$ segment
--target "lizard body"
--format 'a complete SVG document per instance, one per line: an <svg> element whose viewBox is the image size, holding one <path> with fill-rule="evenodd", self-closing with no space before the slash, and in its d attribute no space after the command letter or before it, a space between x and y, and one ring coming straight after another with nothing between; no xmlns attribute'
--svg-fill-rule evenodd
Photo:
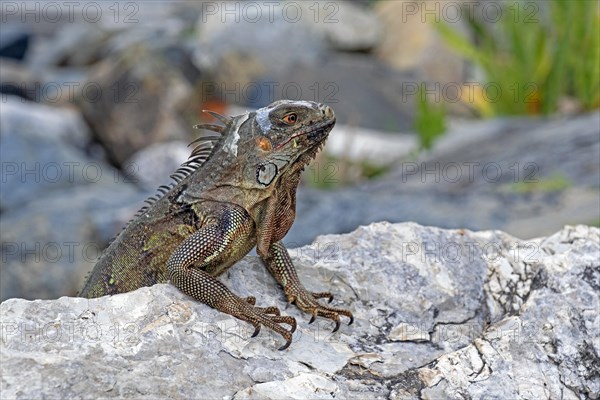
<svg viewBox="0 0 600 400"><path fill-rule="evenodd" d="M93 269L79 296L90 298L131 291L141 287L169 281L186 294L212 307L253 324L256 336L263 325L282 335L286 342L280 349L290 346L296 322L293 317L281 315L277 307L255 307L255 297L243 299L232 293L217 277L255 248L272 275L283 288L288 300L312 315L311 323L317 315L334 320L338 330L341 314L354 320L350 311L321 304L318 298L333 298L329 292L317 293L309 292L300 282L287 250L281 242L295 219L296 190L303 170L321 148L335 123L335 117L332 108L314 102L281 100L256 111L229 118L211 113L223 122L225 126L209 125L196 126L219 133L200 139L189 160L173 176L175 183L159 188L160 196L149 199L148 203L112 242Z"/></svg>

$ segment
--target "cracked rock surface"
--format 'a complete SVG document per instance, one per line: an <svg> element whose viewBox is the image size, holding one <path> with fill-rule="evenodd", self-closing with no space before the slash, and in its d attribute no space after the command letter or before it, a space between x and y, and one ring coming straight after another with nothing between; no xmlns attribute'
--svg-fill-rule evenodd
<svg viewBox="0 0 600 400"><path fill-rule="evenodd" d="M194 301L167 283L129 293L91 300L65 297L56 300L32 301L11 298L1 304L2 330L0 375L2 398L104 398L121 397L144 398L167 397L171 398L298 399L386 398L399 399L483 398L506 399L598 399L600 391L600 230L586 226L566 227L550 237L523 241L499 231L476 232L425 227L412 223L375 223L348 234L321 236L311 245L290 251L303 281L310 290L335 293L334 304L348 306L354 312L355 322L332 335L333 322L320 319L309 326L309 317L287 303L280 289L256 257L246 257L220 279L239 296L257 296L257 305L275 305L299 321L294 341L287 351L277 351L283 340L265 329L254 339L251 326Z"/></svg>

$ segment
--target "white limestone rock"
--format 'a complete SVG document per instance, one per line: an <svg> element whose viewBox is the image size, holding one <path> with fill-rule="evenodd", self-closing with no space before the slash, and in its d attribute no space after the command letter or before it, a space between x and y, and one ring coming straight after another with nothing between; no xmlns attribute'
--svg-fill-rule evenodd
<svg viewBox="0 0 600 400"><path fill-rule="evenodd" d="M425 227L412 223L375 223L345 235L320 236L313 245L291 250L302 280L312 291L331 290L336 296L334 304L348 306L355 314L355 323L331 334L332 322L322 319L308 326L308 317L292 306L286 308L283 294L256 257L246 257L221 279L239 296L257 295L259 305L276 305L298 319L298 329L288 351L276 351L283 339L265 329L254 339L251 326L194 301L167 283L100 299L63 298L43 301L7 300L1 304L2 326L0 386L4 398L124 397L215 398L255 399L272 398L397 398L597 398L600 392L599 355L600 230L586 226L567 227L552 236L524 242L500 231L476 232Z"/></svg>

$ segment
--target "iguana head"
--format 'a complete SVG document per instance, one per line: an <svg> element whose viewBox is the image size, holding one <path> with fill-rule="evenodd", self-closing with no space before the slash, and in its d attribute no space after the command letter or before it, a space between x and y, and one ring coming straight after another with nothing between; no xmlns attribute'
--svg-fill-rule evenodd
<svg viewBox="0 0 600 400"><path fill-rule="evenodd" d="M333 110L328 106L314 102L282 100L249 114L248 118L252 125L251 134L242 147L247 151L248 166L253 166L254 171L247 170L247 179L253 171L255 176L253 186L260 187L268 187L285 175L300 173L322 147L335 123L335 116Z"/></svg>
<svg viewBox="0 0 600 400"><path fill-rule="evenodd" d="M315 102L282 100L255 111L229 118L210 112L226 126L204 124L196 127L219 132L219 136L214 135L198 139L191 158L173 176L177 184L170 192L174 202L193 204L202 200L236 204L245 209L254 220L257 231L257 251L264 256L271 243L280 240L286 234L294 219L296 190L302 171L324 144L335 123L334 111L329 107Z"/></svg>
<svg viewBox="0 0 600 400"><path fill-rule="evenodd" d="M200 125L196 127L216 131L221 134L214 146L203 143L203 138L199 139L200 143L194 150L190 159L182 168L182 179L194 172L190 178L195 182L188 182L186 193L193 197L209 199L232 198L234 188L246 190L244 202L257 202L267 197L284 181L289 191L297 182L301 172L322 147L335 123L335 115L330 107L315 102L305 101L280 100L256 111L229 118L210 113L223 122L226 126ZM199 159L206 159L199 168L193 165Z"/></svg>

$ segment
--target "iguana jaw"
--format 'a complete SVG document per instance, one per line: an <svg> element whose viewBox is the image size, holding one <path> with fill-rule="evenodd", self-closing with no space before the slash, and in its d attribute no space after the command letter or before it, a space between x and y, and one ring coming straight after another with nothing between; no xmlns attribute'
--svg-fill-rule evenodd
<svg viewBox="0 0 600 400"><path fill-rule="evenodd" d="M304 129L291 136L285 141L279 144L274 150L276 151L280 150L285 146L292 142L292 148L296 148L300 145L298 142L299 137L304 139L302 145L310 149L313 145L317 144L321 145L325 140L335 123L335 119L329 121L325 121L319 125L313 126L307 129Z"/></svg>

